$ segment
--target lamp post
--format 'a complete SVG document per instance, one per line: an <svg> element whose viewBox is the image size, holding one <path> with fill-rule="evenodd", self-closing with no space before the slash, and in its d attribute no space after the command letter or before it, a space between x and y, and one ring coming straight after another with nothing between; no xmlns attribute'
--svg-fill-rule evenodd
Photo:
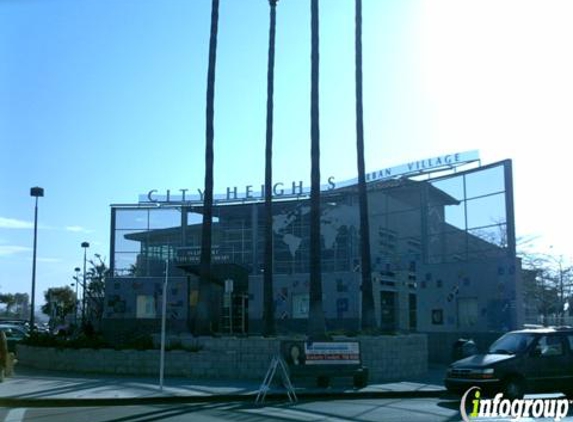
<svg viewBox="0 0 573 422"><path fill-rule="evenodd" d="M38 205L38 198L44 196L44 192L43 188L39 187L34 187L30 189L30 196L35 197L34 229L33 250L32 282L31 299L30 322L30 329L35 331L35 322L34 318L35 306L35 289L36 267L36 261L37 239L37 227Z"/></svg>
<svg viewBox="0 0 573 422"><path fill-rule="evenodd" d="M88 242L82 242L80 247L84 248L84 256L83 269L82 302L82 327L85 323L85 319L86 315L85 314L86 294L85 289L86 291L86 265L87 249L90 246Z"/></svg>
<svg viewBox="0 0 573 422"><path fill-rule="evenodd" d="M75 267L74 272L75 270L75 278L74 276L75 282L75 297L74 318L74 323L77 327L78 313L78 307L79 303L78 296L78 286L80 282L79 278L79 274L81 270L79 267Z"/></svg>

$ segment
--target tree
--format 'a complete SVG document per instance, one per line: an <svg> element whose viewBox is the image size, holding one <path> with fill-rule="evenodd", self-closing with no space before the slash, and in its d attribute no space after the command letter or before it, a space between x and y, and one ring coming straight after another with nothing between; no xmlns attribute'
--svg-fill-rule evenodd
<svg viewBox="0 0 573 422"><path fill-rule="evenodd" d="M200 265L199 272L199 298L197 306L197 313L195 333L199 335L206 335L211 334L212 305L211 300L211 270L212 236L213 193L214 131L214 96L217 38L219 6L219 0L212 0L212 5L210 39L207 84L206 113L206 137L205 160L205 186L203 212Z"/></svg>
<svg viewBox="0 0 573 422"><path fill-rule="evenodd" d="M15 306L16 302L15 295L10 293L5 293L7 294L0 294L0 303L4 304L6 306L5 311L5 315L12 315L12 308Z"/></svg>
<svg viewBox="0 0 573 422"><path fill-rule="evenodd" d="M313 339L325 338L325 321L322 298L321 258L320 207L320 145L319 114L319 0L311 0L311 194L310 203L311 207L310 214L310 270L308 335Z"/></svg>
<svg viewBox="0 0 573 422"><path fill-rule="evenodd" d="M355 60L356 82L356 108L357 156L359 201L361 256L362 286L361 285L362 302L361 329L372 329L376 327L373 292L372 279L370 245L370 229L369 223L367 190L365 176L363 109L362 70L362 0L356 0L355 5Z"/></svg>
<svg viewBox="0 0 573 422"><path fill-rule="evenodd" d="M566 312L566 305L570 296L570 290L573 283L573 267L570 263L566 263L562 255L558 257L552 255L548 255L544 257L545 259L545 266L544 270L541 274L541 280L547 291L554 291L557 298L553 303L554 311L554 323L560 325L564 324L564 319Z"/></svg>
<svg viewBox="0 0 573 422"><path fill-rule="evenodd" d="M28 293L15 293L14 295L15 307L14 314L21 318L27 318L27 315L29 315L29 302L30 302Z"/></svg>
<svg viewBox="0 0 573 422"><path fill-rule="evenodd" d="M68 286L62 287L53 287L44 292L44 297L46 302L41 308L43 313L51 317L53 323L63 323L69 315L74 313L76 305L76 299L74 291Z"/></svg>
<svg viewBox="0 0 573 422"><path fill-rule="evenodd" d="M266 134L265 161L265 242L264 265L264 281L263 285L264 291L263 299L264 303L263 312L263 334L269 336L275 334L275 330L273 292L273 220L272 197L272 161L273 139L273 102L274 80L275 35L276 33L276 7L278 0L269 0L270 11L269 45L268 58L267 81L267 111Z"/></svg>
<svg viewBox="0 0 573 422"><path fill-rule="evenodd" d="M110 270L107 266L104 259L98 254L94 254L95 259L88 260L90 267L86 273L87 284L86 289L87 304L86 315L87 320L99 325L101 321L103 314L105 290L105 280L108 275Z"/></svg>
<svg viewBox="0 0 573 422"><path fill-rule="evenodd" d="M17 293L13 294L9 293L0 294L0 304L4 304L5 308L3 314L4 316L16 318L27 318L29 311L29 295L26 293Z"/></svg>
<svg viewBox="0 0 573 422"><path fill-rule="evenodd" d="M524 268L523 282L524 290L523 295L526 308L539 319L530 322L541 322L546 325L557 324L563 324L571 294L571 288L573 284L573 265L565 261L562 256L557 257L549 254L536 253L522 250L518 253Z"/></svg>

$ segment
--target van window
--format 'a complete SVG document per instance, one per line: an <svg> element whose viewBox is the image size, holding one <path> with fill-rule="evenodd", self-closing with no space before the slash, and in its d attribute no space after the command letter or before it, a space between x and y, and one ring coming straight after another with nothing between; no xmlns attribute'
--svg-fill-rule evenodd
<svg viewBox="0 0 573 422"><path fill-rule="evenodd" d="M527 333L507 333L494 342L490 347L488 353L514 354L523 352L529 347L534 340L535 336L531 334Z"/></svg>
<svg viewBox="0 0 573 422"><path fill-rule="evenodd" d="M563 345L560 337L556 336L551 336L543 335L539 340L536 346L536 350L539 351L541 356L559 356L564 354Z"/></svg>

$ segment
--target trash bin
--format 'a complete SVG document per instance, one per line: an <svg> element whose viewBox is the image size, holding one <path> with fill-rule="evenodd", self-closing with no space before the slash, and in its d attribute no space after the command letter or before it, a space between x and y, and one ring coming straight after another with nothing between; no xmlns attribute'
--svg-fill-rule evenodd
<svg viewBox="0 0 573 422"><path fill-rule="evenodd" d="M454 342L452 349L452 361L456 361L476 354L478 353L477 347L475 343L472 339L466 339L460 338Z"/></svg>

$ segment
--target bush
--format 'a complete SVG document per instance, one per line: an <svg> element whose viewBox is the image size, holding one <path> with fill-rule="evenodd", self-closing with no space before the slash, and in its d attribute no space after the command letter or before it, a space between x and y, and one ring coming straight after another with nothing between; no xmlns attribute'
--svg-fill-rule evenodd
<svg viewBox="0 0 573 422"><path fill-rule="evenodd" d="M112 343L105 340L102 335L87 335L82 333L71 336L57 336L46 333L32 333L29 337L22 341L22 344L37 347L49 347L61 349L68 348L73 349L88 348L92 349L111 348L117 350L135 349L136 350L147 350L158 349L154 345L152 336L147 334L140 334L125 336ZM203 350L203 346L197 342L189 344L183 344L178 339L170 343L165 350L182 350L190 352L197 352Z"/></svg>
<svg viewBox="0 0 573 422"><path fill-rule="evenodd" d="M145 350L154 349L153 338L149 335L138 335L125 340L125 341L115 346L116 349L126 349Z"/></svg>
<svg viewBox="0 0 573 422"><path fill-rule="evenodd" d="M30 336L22 341L22 344L38 347L52 347L61 349L64 348L70 348L74 349L85 348L97 349L102 348L109 347L109 344L100 335L88 336L81 334L69 337L57 336L46 333L39 333L33 332Z"/></svg>

